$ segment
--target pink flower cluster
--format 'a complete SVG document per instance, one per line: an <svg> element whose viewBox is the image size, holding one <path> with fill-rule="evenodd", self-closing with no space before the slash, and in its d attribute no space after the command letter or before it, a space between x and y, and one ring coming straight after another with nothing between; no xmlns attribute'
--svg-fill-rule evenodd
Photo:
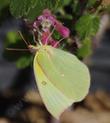
<svg viewBox="0 0 110 123"><path fill-rule="evenodd" d="M59 43L54 38L53 40L52 33L52 27L54 32L55 29L62 37L63 38L68 38L70 34L70 33L69 29L62 24L62 23L57 20L55 16L51 14L51 12L47 9L46 8L43 12L43 14L38 17L34 22L33 25L33 30L34 32L38 32L40 35L40 39L42 43L43 44L45 45L46 44L50 45L54 47L57 47Z"/></svg>

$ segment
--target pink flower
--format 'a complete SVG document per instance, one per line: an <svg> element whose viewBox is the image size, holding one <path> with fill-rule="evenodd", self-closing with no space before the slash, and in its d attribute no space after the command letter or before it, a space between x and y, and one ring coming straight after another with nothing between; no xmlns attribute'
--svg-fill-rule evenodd
<svg viewBox="0 0 110 123"><path fill-rule="evenodd" d="M50 24L54 25L56 20L55 16L51 14L51 12L47 9L44 10L42 15L38 17L38 19L41 23L46 20L47 20L51 23Z"/></svg>
<svg viewBox="0 0 110 123"><path fill-rule="evenodd" d="M33 28L38 28L40 26L40 22L36 20L33 24Z"/></svg>
<svg viewBox="0 0 110 123"><path fill-rule="evenodd" d="M52 27L53 28L64 38L68 38L70 34L70 32L68 28L64 26L63 25L62 23L58 21L54 15L52 15L52 13L47 9L46 8L43 12L43 14L39 16L36 20L35 22L34 20L33 27L33 31L36 32L40 31L41 32L37 34L39 35L40 34L41 39L40 39L43 44L50 45L54 47L58 47L59 44L57 40L56 42L55 38L54 40L51 34Z"/></svg>
<svg viewBox="0 0 110 123"><path fill-rule="evenodd" d="M34 20L33 27L34 28L38 28L41 24L42 27L43 32L44 31L50 28L50 27L55 25L56 20L55 15L54 17L48 9L45 9L43 12L43 14L39 16L36 20L35 22Z"/></svg>
<svg viewBox="0 0 110 123"><path fill-rule="evenodd" d="M55 48L59 46L59 42L55 40L51 40L50 45L51 43L51 46L55 47Z"/></svg>
<svg viewBox="0 0 110 123"><path fill-rule="evenodd" d="M47 44L48 44L54 47L58 47L59 45L58 41L54 40L51 36L49 39L50 32L48 30L47 32L43 32L41 38L41 40L44 45Z"/></svg>
<svg viewBox="0 0 110 123"><path fill-rule="evenodd" d="M49 43L50 41L49 40L51 39L48 39L50 32L48 30L47 32L43 32L41 38L41 40L44 45Z"/></svg>
<svg viewBox="0 0 110 123"><path fill-rule="evenodd" d="M56 30L65 38L69 37L70 33L69 29L61 24L61 23L57 21L56 26Z"/></svg>

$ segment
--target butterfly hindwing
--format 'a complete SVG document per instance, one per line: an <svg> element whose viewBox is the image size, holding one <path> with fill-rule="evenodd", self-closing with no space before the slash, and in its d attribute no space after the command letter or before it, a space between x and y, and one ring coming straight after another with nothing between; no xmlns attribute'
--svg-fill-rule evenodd
<svg viewBox="0 0 110 123"><path fill-rule="evenodd" d="M47 76L43 73L42 69L37 62L37 59L35 59L34 62L34 69L35 77L37 82L38 88L40 92L40 94L47 109L55 118L59 119L60 116L63 111L74 102L73 100L69 99L59 90L49 81L51 80L48 80Z"/></svg>
<svg viewBox="0 0 110 123"><path fill-rule="evenodd" d="M88 68L73 55L64 51L54 48L50 46L45 46L45 48L42 47L38 52L35 57L34 62L34 71L38 86L40 93L45 104L50 113L54 114L52 115L58 118L59 115L70 105L74 102L80 101L81 100L87 95L90 84L90 78Z"/></svg>

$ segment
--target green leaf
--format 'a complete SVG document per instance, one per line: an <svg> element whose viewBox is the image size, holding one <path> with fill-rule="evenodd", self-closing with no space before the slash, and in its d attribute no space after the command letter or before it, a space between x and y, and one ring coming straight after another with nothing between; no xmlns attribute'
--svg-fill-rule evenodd
<svg viewBox="0 0 110 123"><path fill-rule="evenodd" d="M109 13L110 13L110 5L108 5L103 9L106 11Z"/></svg>
<svg viewBox="0 0 110 123"><path fill-rule="evenodd" d="M52 36L53 36L54 39L59 40L61 39L61 35L55 30Z"/></svg>
<svg viewBox="0 0 110 123"><path fill-rule="evenodd" d="M61 5L62 0L53 0L55 1L49 0L11 0L10 9L11 12L13 16L14 16L18 18L24 17L31 20L35 19L37 16L41 14L43 10L48 8L48 9L52 10L56 9L59 5Z"/></svg>
<svg viewBox="0 0 110 123"><path fill-rule="evenodd" d="M9 0L2 0L4 1L0 2L0 11L9 4Z"/></svg>
<svg viewBox="0 0 110 123"><path fill-rule="evenodd" d="M10 31L7 33L6 40L8 40L8 43L12 43L13 44L17 42L17 40L19 40L20 39L18 35L15 31Z"/></svg>
<svg viewBox="0 0 110 123"><path fill-rule="evenodd" d="M87 4L87 8L89 8L93 6L94 6L97 1L98 0L88 0Z"/></svg>
<svg viewBox="0 0 110 123"><path fill-rule="evenodd" d="M43 13L41 12L45 9L48 9L52 11L55 11L57 8L58 7L60 6L63 0L53 0L55 1L49 0L38 0L37 4L36 4L35 8L32 8L29 12L27 16L27 17L29 20L33 20L38 16L41 14Z"/></svg>
<svg viewBox="0 0 110 123"><path fill-rule="evenodd" d="M100 20L99 22L99 17L95 15L92 15L89 14L85 15L81 17L80 18L76 24L75 27L77 32L81 39L85 39L87 37L95 36L95 35L97 32L99 28L99 24Z"/></svg>
<svg viewBox="0 0 110 123"><path fill-rule="evenodd" d="M35 7L37 3L37 0L11 0L10 9L10 10L13 16L14 15L16 17L20 17L25 16L29 13L30 9Z"/></svg>
<svg viewBox="0 0 110 123"><path fill-rule="evenodd" d="M4 19L4 16L6 17L7 15L6 15L7 13L6 13L6 7L8 7L9 4L9 0L4 0L2 2L0 2L0 24L2 22L2 19ZM5 10L5 16L3 12L3 10ZM4 16L3 15L4 15Z"/></svg>
<svg viewBox="0 0 110 123"><path fill-rule="evenodd" d="M82 45L77 51L77 56L80 58L84 58L92 54L92 46L91 39L89 38L85 38L87 39L83 40Z"/></svg>
<svg viewBox="0 0 110 123"><path fill-rule="evenodd" d="M68 5L71 1L72 0L63 0L63 5Z"/></svg>
<svg viewBox="0 0 110 123"><path fill-rule="evenodd" d="M31 63L32 61L32 57L26 56L22 56L24 57L19 58L19 60L17 60L16 65L18 68L24 68L28 67Z"/></svg>

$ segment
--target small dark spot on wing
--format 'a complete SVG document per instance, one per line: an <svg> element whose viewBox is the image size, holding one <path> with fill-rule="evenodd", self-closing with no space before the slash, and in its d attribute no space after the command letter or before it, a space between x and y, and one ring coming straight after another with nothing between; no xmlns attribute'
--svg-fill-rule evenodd
<svg viewBox="0 0 110 123"><path fill-rule="evenodd" d="M42 81L42 85L46 86L45 85L48 83L46 81Z"/></svg>

